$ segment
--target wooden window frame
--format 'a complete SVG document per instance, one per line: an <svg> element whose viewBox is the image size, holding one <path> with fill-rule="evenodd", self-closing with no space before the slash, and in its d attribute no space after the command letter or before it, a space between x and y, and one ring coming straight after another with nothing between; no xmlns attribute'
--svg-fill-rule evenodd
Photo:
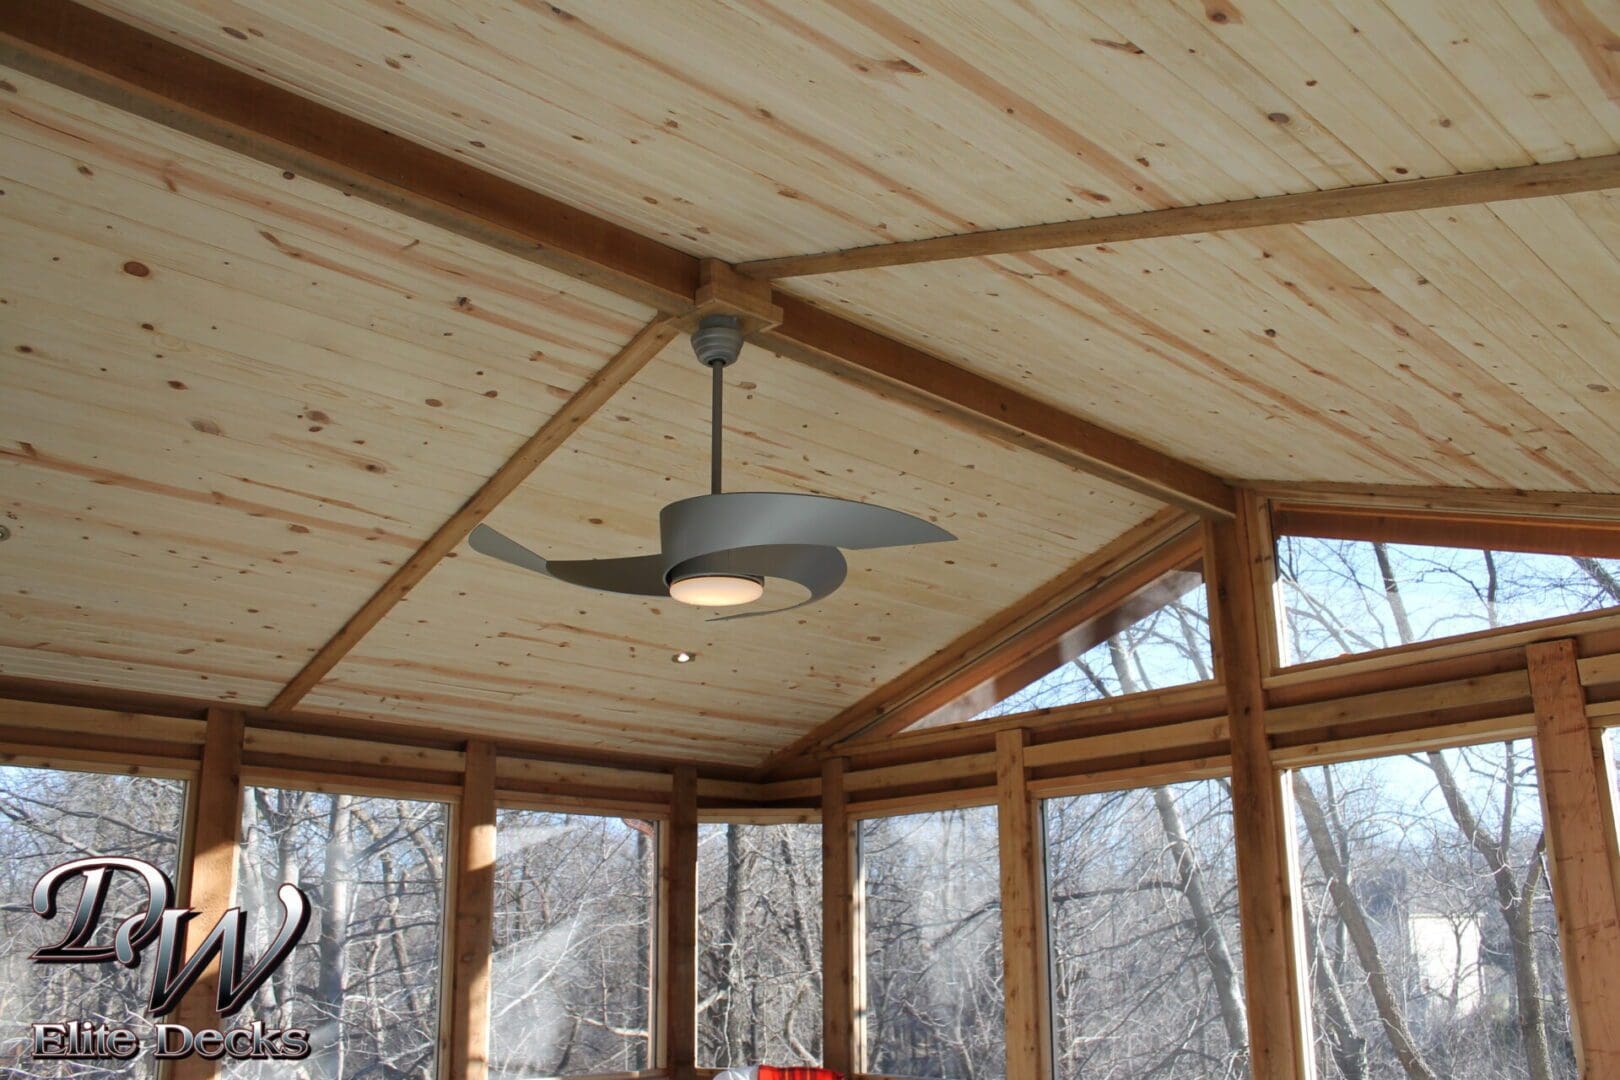
<svg viewBox="0 0 1620 1080"><path fill-rule="evenodd" d="M649 988L648 1021L652 1037L651 1066L642 1070L608 1073L571 1073L545 1077L537 1080L652 1080L671 1076L671 1069L663 1063L664 1033L662 979L667 957L667 909L664 892L666 835L669 811L668 806L654 814L637 807L632 813L629 804L619 809L593 802L582 807L573 803L558 803L557 797L497 790L494 804L497 818L501 809L591 817L632 817L650 822L654 827L653 863L654 909L649 945ZM486 1046L493 1033L492 1024L485 1032ZM499 851L499 828L496 832L496 858Z"/></svg>
<svg viewBox="0 0 1620 1080"><path fill-rule="evenodd" d="M1586 632L1620 629L1620 605L1573 613L1304 662L1285 663L1281 639L1283 606L1278 597L1282 584L1276 572L1276 541L1285 536L1576 556L1620 558L1620 520L1557 517L1533 518L1518 514L1425 510L1397 507L1267 500L1257 500L1254 524L1262 551L1258 554L1271 585L1271 611L1264 630L1268 638L1264 686L1269 689L1311 682L1330 674L1370 672L1471 655L1501 647L1523 645Z"/></svg>
<svg viewBox="0 0 1620 1080"><path fill-rule="evenodd" d="M1044 709L977 720L972 719L1110 636L1191 590L1168 587L1163 580L1174 573L1196 571L1203 576L1202 588L1208 588L1208 571L1200 531L1191 526L1152 549L1093 588L1077 596L1031 626L1021 630L978 659L886 713L880 729L872 735L855 735L840 745L849 746L906 735L959 729L989 723L1017 726L1019 719L1052 711ZM1201 681L1139 692L1145 693L1203 685L1208 681ZM914 725L941 717L950 718L920 729ZM1117 701L1138 696L1131 694L1105 700Z"/></svg>

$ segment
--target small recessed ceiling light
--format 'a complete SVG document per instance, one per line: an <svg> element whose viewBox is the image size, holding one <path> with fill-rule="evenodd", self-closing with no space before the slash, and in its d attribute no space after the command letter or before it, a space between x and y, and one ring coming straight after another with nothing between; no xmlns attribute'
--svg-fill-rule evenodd
<svg viewBox="0 0 1620 1080"><path fill-rule="evenodd" d="M4 524L0 524L0 541L8 540L11 534L9 527L5 526Z"/></svg>
<svg viewBox="0 0 1620 1080"><path fill-rule="evenodd" d="M671 658L675 663L684 664L692 661L696 657L692 653L685 651L678 651Z"/></svg>

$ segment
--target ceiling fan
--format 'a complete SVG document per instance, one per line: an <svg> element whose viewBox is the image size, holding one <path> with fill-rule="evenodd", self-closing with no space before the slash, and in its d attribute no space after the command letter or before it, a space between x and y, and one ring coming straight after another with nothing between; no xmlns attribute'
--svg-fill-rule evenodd
<svg viewBox="0 0 1620 1080"><path fill-rule="evenodd" d="M711 493L673 502L660 511L661 553L653 555L579 560L548 560L487 525L480 524L469 536L470 547L484 555L579 586L632 595L665 596L696 607L725 607L749 603L764 596L766 579L785 579L809 591L807 598L784 607L725 616L732 619L785 612L826 598L843 583L848 568L841 549L869 549L955 540L954 535L920 518L894 510L834 497L780 492L723 492L721 485L723 372L739 355L744 338L736 316L706 316L690 339L699 361L710 369L712 384Z"/></svg>

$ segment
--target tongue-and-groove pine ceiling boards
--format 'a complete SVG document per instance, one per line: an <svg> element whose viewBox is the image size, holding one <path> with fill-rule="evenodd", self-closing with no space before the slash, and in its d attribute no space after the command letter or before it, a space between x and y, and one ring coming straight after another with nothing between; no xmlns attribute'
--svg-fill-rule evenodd
<svg viewBox="0 0 1620 1080"><path fill-rule="evenodd" d="M1620 152L1620 7L1594 0L1079 3L589 3L97 2L92 11L691 255L740 263L970 232L1605 157ZM14 535L0 550L0 675L263 707L506 461L659 313L647 304L12 68L0 73L0 339L0 510ZM779 289L1231 481L1325 482L1598 492L1620 489L1620 197L1595 191L787 277ZM961 542L855 555L849 584L826 602L779 618L715 624L680 604L581 591L454 549L307 689L299 709L734 766L758 764L1134 529L1169 514L1163 503L884 384L751 346L728 376L728 485L865 499L937 521ZM657 508L705 488L707 380L676 335L498 505L490 524L557 558L655 550Z"/></svg>

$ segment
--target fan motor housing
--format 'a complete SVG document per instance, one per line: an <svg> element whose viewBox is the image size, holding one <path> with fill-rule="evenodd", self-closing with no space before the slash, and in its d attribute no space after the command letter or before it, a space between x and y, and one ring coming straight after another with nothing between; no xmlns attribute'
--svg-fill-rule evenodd
<svg viewBox="0 0 1620 1080"><path fill-rule="evenodd" d="M708 367L732 365L738 359L743 342L743 335L739 319L735 316L723 315L711 315L703 318L698 327L691 335L691 344L699 362Z"/></svg>

